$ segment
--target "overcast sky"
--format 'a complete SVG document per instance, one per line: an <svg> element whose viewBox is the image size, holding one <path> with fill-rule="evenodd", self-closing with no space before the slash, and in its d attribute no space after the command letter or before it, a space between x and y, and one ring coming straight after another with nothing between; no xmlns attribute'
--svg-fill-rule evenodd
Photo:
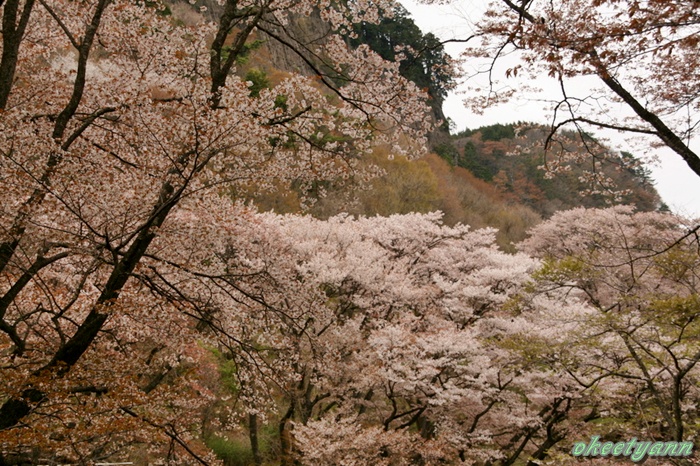
<svg viewBox="0 0 700 466"><path fill-rule="evenodd" d="M651 165L657 189L666 203L676 212L688 216L700 218L700 180L675 153L669 150L659 150L654 153L659 162ZM414 0L399 0L411 12L412 18L424 32L431 32L443 40L468 37L473 31L473 24L484 11L487 0L457 0L451 5L420 5ZM464 94L454 93L448 97L443 108L445 114L456 124L456 129L473 128L496 123L508 123L520 121L548 123L547 115L542 102L534 99L527 99L486 110L480 115L471 112L463 103ZM619 150L626 150L636 155L641 154L645 149L639 146L649 143L623 137L615 133L601 134L610 140L610 145ZM458 44L446 44L446 50L453 56L458 56L462 46ZM594 81L578 83L582 92L589 92L586 87L597 85ZM547 88L547 83L543 80L542 87ZM504 73L505 65L499 72ZM696 143L696 152L700 149ZM601 131L594 131L598 136Z"/></svg>

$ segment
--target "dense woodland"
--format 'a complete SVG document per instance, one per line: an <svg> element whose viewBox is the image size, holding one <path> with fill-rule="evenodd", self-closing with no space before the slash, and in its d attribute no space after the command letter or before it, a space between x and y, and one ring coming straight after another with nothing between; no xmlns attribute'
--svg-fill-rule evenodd
<svg viewBox="0 0 700 466"><path fill-rule="evenodd" d="M567 93L557 105L567 115L546 124L512 121L449 135L439 106L460 72L435 36L421 34L404 9L390 1L262 0L174 3L109 0L3 0L0 73L0 465L117 463L245 466L454 465L489 466L619 464L618 458L574 458L571 445L598 435L603 441L700 441L698 410L700 403L700 224L667 211L637 155L617 152L595 137L595 129L616 129L655 139L700 172L692 146L699 82L694 76L700 5L690 1L501 1L484 17L464 59L488 58L489 67L510 48L524 53L523 65L508 76L549 73L565 85L576 73L593 74L640 118L616 122L581 110ZM653 448L647 464L697 465L697 458L661 458ZM655 104L641 106L639 94Z"/></svg>

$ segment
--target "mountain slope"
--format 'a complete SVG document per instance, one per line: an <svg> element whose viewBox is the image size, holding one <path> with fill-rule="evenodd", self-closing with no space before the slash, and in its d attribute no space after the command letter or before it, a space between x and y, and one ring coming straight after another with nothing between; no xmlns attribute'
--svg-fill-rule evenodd
<svg viewBox="0 0 700 466"><path fill-rule="evenodd" d="M643 211L652 211L665 208L651 180L649 171L631 153L617 153L591 135L587 145L578 144L572 135L566 135L548 152L544 151L549 133L546 127L534 124L517 123L513 124L499 124L462 132L454 137L455 151L449 155L452 163L470 170L475 176L494 185L507 199L525 204L546 217L557 211L580 207L604 207L617 204L631 204Z"/></svg>

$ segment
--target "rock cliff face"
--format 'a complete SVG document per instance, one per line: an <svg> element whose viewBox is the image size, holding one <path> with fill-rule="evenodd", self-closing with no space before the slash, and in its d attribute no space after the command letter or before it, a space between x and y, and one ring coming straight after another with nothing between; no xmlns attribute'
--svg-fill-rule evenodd
<svg viewBox="0 0 700 466"><path fill-rule="evenodd" d="M313 70L301 56L295 53L276 39L258 30L254 35L254 39L262 41L262 45L254 52L256 65L268 72L275 70L285 72L298 73L309 76L315 74ZM314 49L316 45L323 43L332 32L330 25L322 19L318 11L314 11L307 15L298 15L286 26L284 31L276 31L283 40L287 41L301 51L305 49ZM221 15L223 8L216 0L167 0L174 16L185 23L195 24L203 19L207 21L213 21ZM429 146L434 149L449 144L449 132L443 127L436 127L434 131L428 135ZM429 109L426 113L426 118L436 123L445 119L442 109L442 99L434 97L429 101Z"/></svg>
<svg viewBox="0 0 700 466"><path fill-rule="evenodd" d="M306 47L312 48L317 44L322 43L331 32L330 26L322 20L319 14L316 11L307 16L300 15L294 18L294 21L287 25L287 32L283 34L284 40L294 38L292 43L301 48ZM284 46L278 41L261 32L261 39L265 41L264 47L269 53L271 66L282 71L294 72L312 76L313 71L305 61L298 55L291 52L289 48Z"/></svg>
<svg viewBox="0 0 700 466"><path fill-rule="evenodd" d="M286 26L286 32L280 32L281 36L300 48L309 47L322 43L331 32L329 25L322 20L318 12L314 11L307 15L299 15ZM254 39L264 41L259 50L267 57L269 67L283 71L309 75L313 74L312 70L302 58L292 52L278 41L264 33L258 31L254 35ZM195 24L203 19L207 21L215 21L223 11L223 6L219 4L217 0L171 0L167 2L173 14L177 19L189 24Z"/></svg>

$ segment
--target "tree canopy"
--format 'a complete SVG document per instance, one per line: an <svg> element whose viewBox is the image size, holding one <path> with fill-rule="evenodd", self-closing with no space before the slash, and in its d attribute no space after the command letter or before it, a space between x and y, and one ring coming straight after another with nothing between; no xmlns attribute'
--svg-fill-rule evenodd
<svg viewBox="0 0 700 466"><path fill-rule="evenodd" d="M378 23L364 22L356 24L354 30L356 36L349 41L352 45L367 44L374 51L387 60L400 62L399 70L402 75L413 82L421 88L426 89L433 100L431 105L438 115L442 114L441 108L443 102L454 83L453 61L445 51L442 43L433 33L423 33L410 17L409 11L397 3L389 14L385 15Z"/></svg>
<svg viewBox="0 0 700 466"><path fill-rule="evenodd" d="M561 161L567 161L568 151L557 142L559 131L566 128L579 132L581 143L595 159L601 156L596 144L586 140L586 133L599 127L648 138L649 144L666 146L682 158L693 172L700 177L700 159L694 147L698 123L699 86L697 45L700 32L700 13L698 2L685 0L627 0L579 1L504 0L491 2L488 11L481 20L465 54L466 59L485 59L479 72L489 74L489 88L472 100L475 107L511 100L518 92L518 85L508 86L494 67L511 52L521 59L511 63L505 73L506 80L522 79L521 86L536 82L540 76L548 76L556 81L550 88L559 90L559 96L552 104L551 135L548 142L549 155ZM580 77L595 77L599 86L590 93L579 93ZM616 110L621 106L628 110L623 113Z"/></svg>
<svg viewBox="0 0 700 466"><path fill-rule="evenodd" d="M287 25L296 16L315 8L336 31L352 30L352 23L376 21L391 2L223 1L217 23L188 25L171 17L160 2L32 0L9 0L2 3L2 54L0 61L0 311L1 390L0 401L0 460L9 453L22 455L34 448L75 460L109 456L136 439L152 436L154 446L171 443L172 455L205 461L189 442L192 426L188 414L206 402L187 374L200 370L186 362L196 359L198 340L229 346L241 341L241 355L250 349L237 333L216 322L234 322L220 313L235 312L243 295L255 302L257 291L237 289L230 260L258 264L254 254L237 251L229 241L230 226L242 213L223 195L236 184L271 185L277 180L304 182L348 176L359 156L381 141L391 144L405 133L420 139L427 129L422 120L424 95L398 73L398 64L387 62L365 46L350 50L338 35L310 42L297 37ZM255 32L263 32L306 62L315 76L290 75L273 88L256 87L233 74L240 57L248 54Z"/></svg>

